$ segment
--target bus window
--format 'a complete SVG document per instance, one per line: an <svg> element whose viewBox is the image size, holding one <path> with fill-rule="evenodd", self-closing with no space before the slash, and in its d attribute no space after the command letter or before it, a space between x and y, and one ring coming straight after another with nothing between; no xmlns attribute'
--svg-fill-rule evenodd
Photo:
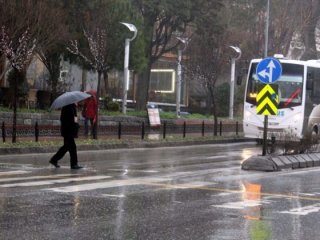
<svg viewBox="0 0 320 240"><path fill-rule="evenodd" d="M320 102L320 69L318 68L313 68L309 67L308 70L308 72L312 74L312 83L313 81L312 87L312 91L311 98L313 102L319 104Z"/></svg>
<svg viewBox="0 0 320 240"><path fill-rule="evenodd" d="M278 108L287 108L300 105L302 104L303 84L303 70L304 70L302 65L294 64L290 64L282 63L282 74L279 80L274 84L278 86L278 91L279 103ZM261 85L265 84L259 81L256 75L256 68L257 64L256 63L252 65L249 75L248 84L247 90L246 101L254 105L256 104L256 97Z"/></svg>

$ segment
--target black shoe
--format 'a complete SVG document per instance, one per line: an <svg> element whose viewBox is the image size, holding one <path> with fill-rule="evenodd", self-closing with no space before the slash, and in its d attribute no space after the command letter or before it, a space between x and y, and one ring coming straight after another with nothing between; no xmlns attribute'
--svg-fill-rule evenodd
<svg viewBox="0 0 320 240"><path fill-rule="evenodd" d="M73 165L75 166L71 166L71 169L82 169L84 167L77 165Z"/></svg>
<svg viewBox="0 0 320 240"><path fill-rule="evenodd" d="M56 164L58 163L52 160L51 160L48 162L54 166L54 167L59 168L60 168L60 165Z"/></svg>

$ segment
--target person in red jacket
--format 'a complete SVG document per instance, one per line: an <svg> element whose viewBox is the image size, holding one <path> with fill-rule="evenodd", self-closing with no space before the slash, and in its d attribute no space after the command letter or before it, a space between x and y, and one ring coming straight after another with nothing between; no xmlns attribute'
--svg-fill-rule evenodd
<svg viewBox="0 0 320 240"><path fill-rule="evenodd" d="M93 138L95 138L96 132L96 110L97 104L96 100L94 96L90 96L92 97L86 99L84 102L82 114L84 118L84 122L85 136L88 136L89 130L88 122L90 121L91 130L91 134Z"/></svg>

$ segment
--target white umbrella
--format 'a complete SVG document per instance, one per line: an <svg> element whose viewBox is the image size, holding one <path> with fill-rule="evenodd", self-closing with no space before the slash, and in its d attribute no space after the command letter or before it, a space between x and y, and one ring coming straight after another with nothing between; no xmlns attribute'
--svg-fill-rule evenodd
<svg viewBox="0 0 320 240"><path fill-rule="evenodd" d="M50 108L51 109L56 109L61 108L67 105L81 101L87 98L91 97L91 95L84 92L78 91L73 91L69 92L66 92L55 99Z"/></svg>

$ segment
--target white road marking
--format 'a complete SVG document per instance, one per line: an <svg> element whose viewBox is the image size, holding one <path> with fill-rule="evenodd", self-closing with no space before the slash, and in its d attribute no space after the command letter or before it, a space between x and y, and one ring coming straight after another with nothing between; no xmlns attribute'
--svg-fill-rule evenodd
<svg viewBox="0 0 320 240"><path fill-rule="evenodd" d="M157 173L160 171L154 170L144 170L128 169L108 169L109 171L113 171L126 172L124 171L129 172L134 172L149 173Z"/></svg>
<svg viewBox="0 0 320 240"><path fill-rule="evenodd" d="M102 194L102 196L108 197L119 198L123 198L126 196L123 194L118 195L108 194Z"/></svg>
<svg viewBox="0 0 320 240"><path fill-rule="evenodd" d="M239 194L237 193L233 193L225 192L221 192L223 193L218 193L217 196L228 196L234 194Z"/></svg>
<svg viewBox="0 0 320 240"><path fill-rule="evenodd" d="M0 172L0 177L2 176L13 175L20 174L24 174L31 173L31 171L15 170L17 171L12 171Z"/></svg>
<svg viewBox="0 0 320 240"><path fill-rule="evenodd" d="M243 209L247 207L251 207L260 206L262 205L261 201L248 200L248 201L230 202L220 205L211 205L214 207L220 208L237 209Z"/></svg>
<svg viewBox="0 0 320 240"><path fill-rule="evenodd" d="M252 207L261 206L262 204L266 204L270 203L270 201L262 200L247 200L243 201L233 202L228 202L224 204L218 205L210 205L217 208L237 209L244 209L248 207Z"/></svg>
<svg viewBox="0 0 320 240"><path fill-rule="evenodd" d="M188 160L192 160L205 159L210 159L225 158L229 156L227 155L217 155L215 156L207 156L209 157L201 156L196 156L187 158Z"/></svg>
<svg viewBox="0 0 320 240"><path fill-rule="evenodd" d="M8 184L0 184L0 187L8 188L13 187L24 187L33 186L50 185L58 183L63 183L76 182L83 181L96 180L100 180L108 178L111 178L111 176L93 176L89 177L77 177L61 179L52 180L44 181L35 181L18 183Z"/></svg>
<svg viewBox="0 0 320 240"><path fill-rule="evenodd" d="M296 215L305 216L311 213L315 213L320 211L320 204L314 204L316 205L312 205L299 208L295 208L288 211L281 211L280 213Z"/></svg>
<svg viewBox="0 0 320 240"><path fill-rule="evenodd" d="M302 196L314 196L317 194L309 193L303 193L295 192L297 193L292 193L294 194Z"/></svg>
<svg viewBox="0 0 320 240"><path fill-rule="evenodd" d="M63 187L53 188L48 188L43 190L58 192L69 193L76 192L93 190L110 188L128 186L138 185L142 185L146 184L153 182L159 182L168 181L171 179L165 178L137 178L139 179L125 180L115 180L96 183L81 184Z"/></svg>
<svg viewBox="0 0 320 240"><path fill-rule="evenodd" d="M184 184L193 187L191 188L202 187L212 185L216 185L216 183L215 182L211 182L197 181L194 181L190 182L186 182L180 184L184 185Z"/></svg>
<svg viewBox="0 0 320 240"><path fill-rule="evenodd" d="M31 180L38 179L47 179L58 178L65 177L78 176L78 174L57 174L57 175L35 176L22 177L18 177L6 178L0 179L0 182L4 182L19 181Z"/></svg>

